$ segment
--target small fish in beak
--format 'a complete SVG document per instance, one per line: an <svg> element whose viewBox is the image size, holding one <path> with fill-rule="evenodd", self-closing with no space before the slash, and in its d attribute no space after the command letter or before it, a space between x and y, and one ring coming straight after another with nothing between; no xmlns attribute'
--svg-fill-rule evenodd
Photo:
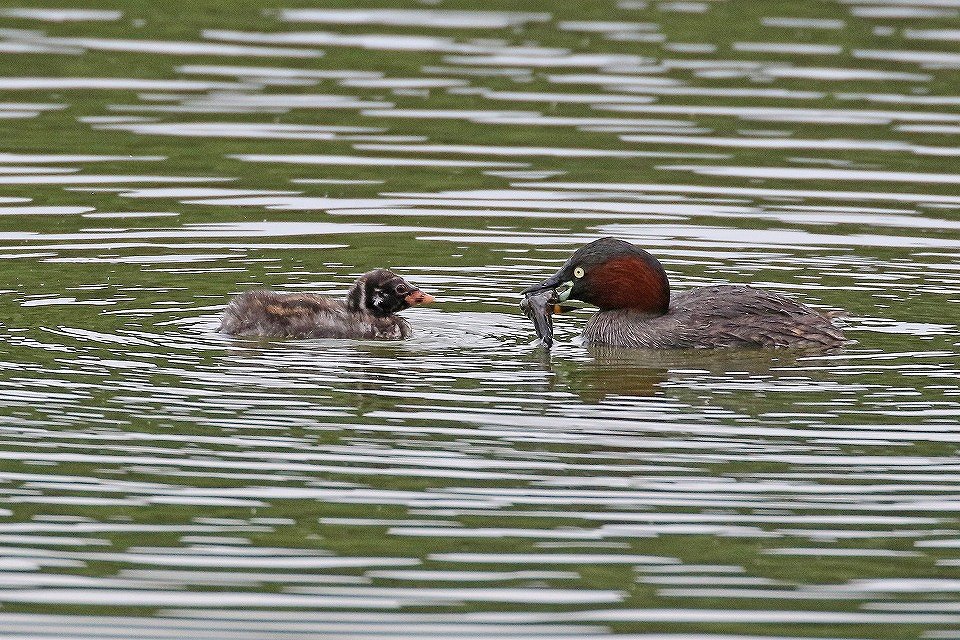
<svg viewBox="0 0 960 640"><path fill-rule="evenodd" d="M553 340L552 314L559 313L564 309L559 305L560 301L555 290L546 289L526 294L521 302L520 307L523 312L534 324L536 332L544 347L551 348Z"/></svg>

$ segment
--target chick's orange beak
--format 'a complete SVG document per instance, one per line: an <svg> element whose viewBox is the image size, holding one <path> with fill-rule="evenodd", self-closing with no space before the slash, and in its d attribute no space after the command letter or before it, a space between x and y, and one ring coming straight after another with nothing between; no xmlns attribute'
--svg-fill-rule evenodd
<svg viewBox="0 0 960 640"><path fill-rule="evenodd" d="M434 297L419 290L415 290L405 297L405 301L412 306L423 304L429 304L434 301Z"/></svg>

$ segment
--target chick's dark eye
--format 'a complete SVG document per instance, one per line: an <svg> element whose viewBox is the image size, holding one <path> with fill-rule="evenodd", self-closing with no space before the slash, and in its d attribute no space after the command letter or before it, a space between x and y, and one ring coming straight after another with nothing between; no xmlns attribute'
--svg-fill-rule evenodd
<svg viewBox="0 0 960 640"><path fill-rule="evenodd" d="M405 295L408 291L408 290L406 286L401 284L402 285L397 285L396 289L396 293L400 295Z"/></svg>

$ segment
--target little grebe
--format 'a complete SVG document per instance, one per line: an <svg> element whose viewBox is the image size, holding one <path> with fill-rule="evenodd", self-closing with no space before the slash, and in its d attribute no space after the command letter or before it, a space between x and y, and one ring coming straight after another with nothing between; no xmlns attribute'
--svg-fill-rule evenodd
<svg viewBox="0 0 960 640"><path fill-rule="evenodd" d="M601 310L588 321L583 333L584 342L622 347L660 349L667 348L759 347L834 348L845 343L843 332L826 315L782 295L743 285L722 285L697 288L671 297L666 273L657 259L647 252L627 242L608 237L590 243L576 251L557 273L523 292L527 299L521 307L532 317L545 347L550 345L550 323L542 316L560 309L555 304L572 298L596 305ZM569 289L556 294L552 291L569 284Z"/></svg>
<svg viewBox="0 0 960 640"><path fill-rule="evenodd" d="M280 293L264 290L251 291L236 296L224 310L220 331L237 336L304 338L329 338L395 340L410 338L412 331L407 321L393 314L415 305L433 302L433 297L386 269L377 269L364 274L353 284L344 301L309 293Z"/></svg>

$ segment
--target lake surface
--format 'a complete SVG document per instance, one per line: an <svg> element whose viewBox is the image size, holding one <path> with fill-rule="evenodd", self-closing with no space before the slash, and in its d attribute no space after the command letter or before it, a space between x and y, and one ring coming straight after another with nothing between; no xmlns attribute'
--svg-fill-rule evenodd
<svg viewBox="0 0 960 640"><path fill-rule="evenodd" d="M418 638L922 638L960 638L960 331L960 4L957 0L480 2L379 3L377 9L327 2L76 2L0 7L0 553L0 637L197 639ZM546 354L518 308L519 290L548 276L578 245L607 234L635 242L661 258L676 290L716 283L754 283L826 309L844 309L851 347L828 355L751 351L649 353L584 348L575 341L589 310L556 319L557 346ZM437 297L437 305L406 311L416 337L403 343L234 340L217 333L219 313L232 294L255 287L342 294L360 272L389 266Z"/></svg>

